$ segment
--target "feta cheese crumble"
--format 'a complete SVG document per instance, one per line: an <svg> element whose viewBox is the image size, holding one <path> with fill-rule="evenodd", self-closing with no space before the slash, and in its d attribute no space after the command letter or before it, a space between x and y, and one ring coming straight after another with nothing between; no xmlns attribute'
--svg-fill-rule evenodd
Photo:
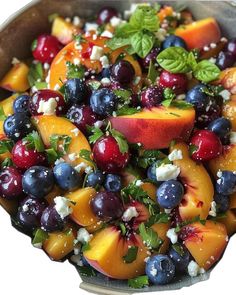
<svg viewBox="0 0 236 295"><path fill-rule="evenodd" d="M131 206L132 207L128 207L124 213L123 212L122 220L126 222L130 221L133 218L138 216L139 215L135 207Z"/></svg>
<svg viewBox="0 0 236 295"><path fill-rule="evenodd" d="M135 182L136 186L140 187L143 183L141 180L136 180L136 184Z"/></svg>
<svg viewBox="0 0 236 295"><path fill-rule="evenodd" d="M199 266L196 262L192 260L188 265L188 273L191 277L195 277L199 274L201 274L205 273L205 270L204 269L199 267Z"/></svg>
<svg viewBox="0 0 236 295"><path fill-rule="evenodd" d="M101 80L101 84L104 86L109 86L111 84L111 80L110 79L105 77L106 78L102 78Z"/></svg>
<svg viewBox="0 0 236 295"><path fill-rule="evenodd" d="M105 55L104 55L100 57L100 61L103 68L109 68L109 61L107 56Z"/></svg>
<svg viewBox="0 0 236 295"><path fill-rule="evenodd" d="M216 215L216 203L217 202L213 201L211 203L211 208L209 212L209 215L215 217L216 217L217 213Z"/></svg>
<svg viewBox="0 0 236 295"><path fill-rule="evenodd" d="M223 98L224 102L225 102L229 100L230 100L231 93L226 89L222 91L218 94Z"/></svg>
<svg viewBox="0 0 236 295"><path fill-rule="evenodd" d="M94 23L90 23L89 22L85 23L85 30L86 32L93 31L97 31L98 27L98 24Z"/></svg>
<svg viewBox="0 0 236 295"><path fill-rule="evenodd" d="M45 115L54 115L56 111L57 103L56 99L55 98L51 98L47 101L42 100L39 102L38 113L43 113Z"/></svg>
<svg viewBox="0 0 236 295"><path fill-rule="evenodd" d="M110 20L110 22L111 26L116 27L125 22L120 18L115 16L113 16Z"/></svg>
<svg viewBox="0 0 236 295"><path fill-rule="evenodd" d="M178 236L176 232L175 233L175 228L172 228L168 230L166 234L166 235L170 240L172 244L173 244L177 243L178 239Z"/></svg>
<svg viewBox="0 0 236 295"><path fill-rule="evenodd" d="M113 36L113 35L110 31L106 30L100 35L103 37L112 38Z"/></svg>
<svg viewBox="0 0 236 295"><path fill-rule="evenodd" d="M102 47L97 46L93 46L91 56L90 54L90 59L93 60L97 60L99 61L101 57L102 57L104 52Z"/></svg>
<svg viewBox="0 0 236 295"><path fill-rule="evenodd" d="M57 212L63 220L66 217L70 214L71 214L73 210L72 209L69 205L71 204L70 200L66 198L61 196L57 196L54 200L55 204L55 208Z"/></svg>
<svg viewBox="0 0 236 295"><path fill-rule="evenodd" d="M169 155L168 158L170 161L179 160L183 159L183 155L181 150L174 149Z"/></svg>
<svg viewBox="0 0 236 295"><path fill-rule="evenodd" d="M60 158L55 161L55 165L57 165L66 161L62 158Z"/></svg>
<svg viewBox="0 0 236 295"><path fill-rule="evenodd" d="M80 131L78 128L76 128L70 131L73 133L74 133L75 136L79 136L78 135Z"/></svg>
<svg viewBox="0 0 236 295"><path fill-rule="evenodd" d="M90 235L88 231L84 228L80 228L77 233L77 235L76 242L80 242L84 244L89 242L91 240L92 236L93 235Z"/></svg>
<svg viewBox="0 0 236 295"><path fill-rule="evenodd" d="M180 173L180 168L175 165L171 164L162 164L162 165L156 168L156 177L157 181L165 181L173 179L176 179Z"/></svg>

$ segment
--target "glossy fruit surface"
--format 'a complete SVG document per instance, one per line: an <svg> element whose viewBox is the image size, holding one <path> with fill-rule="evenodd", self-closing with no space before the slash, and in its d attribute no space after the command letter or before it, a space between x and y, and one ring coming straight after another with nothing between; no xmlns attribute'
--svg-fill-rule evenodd
<svg viewBox="0 0 236 295"><path fill-rule="evenodd" d="M174 180L169 180L167 181L166 181L160 185L157 191L157 201L161 207L167 209L171 209L179 205L183 197L184 193L184 188L182 184L178 181Z"/></svg>
<svg viewBox="0 0 236 295"><path fill-rule="evenodd" d="M90 98L90 106L94 113L95 113L102 116L107 116L112 115L113 111L114 111L117 109L118 101L118 97L110 90L106 88L104 88L94 91Z"/></svg>
<svg viewBox="0 0 236 295"><path fill-rule="evenodd" d="M86 181L86 186L89 187L96 187L102 185L105 179L105 175L99 170L95 170L97 171L92 172L89 174L88 175Z"/></svg>
<svg viewBox="0 0 236 295"><path fill-rule="evenodd" d="M86 84L82 79L74 78L75 79L70 79L66 81L64 85L65 89L65 98L68 103L71 104L85 103L88 100L90 93L89 87Z"/></svg>
<svg viewBox="0 0 236 295"><path fill-rule="evenodd" d="M236 60L236 57L232 54L229 52L225 52L221 51L217 58L216 63L217 66L222 70L224 70L228 68L233 66Z"/></svg>
<svg viewBox="0 0 236 295"><path fill-rule="evenodd" d="M216 210L217 208L216 212L219 213L224 213L229 209L230 203L230 199L228 195L219 194L215 194L214 199L214 200L216 203Z"/></svg>
<svg viewBox="0 0 236 295"><path fill-rule="evenodd" d="M127 84L131 83L134 78L135 72L133 66L128 61L124 60L120 60L119 62L115 63L112 67L111 71L111 75L112 79L118 82L123 85L127 85Z"/></svg>
<svg viewBox="0 0 236 295"><path fill-rule="evenodd" d="M149 52L147 56L139 61L143 68L149 69L148 68L150 64L150 62L154 63L154 64L156 63L156 59L159 52L160 52L160 48L158 47L154 47L150 52L150 54Z"/></svg>
<svg viewBox="0 0 236 295"><path fill-rule="evenodd" d="M235 192L236 190L236 173L231 171L224 171L220 172L221 175L217 181L216 186L216 191L220 194L229 195Z"/></svg>
<svg viewBox="0 0 236 295"><path fill-rule="evenodd" d="M231 121L223 117L222 117L213 121L209 124L208 129L209 130L213 131L220 139L224 139L230 132L232 127Z"/></svg>
<svg viewBox="0 0 236 295"><path fill-rule="evenodd" d="M7 199L12 200L21 195L22 195L23 191L22 190L22 176L21 174L16 168L12 167L8 167L3 169L2 169L0 173L0 192L1 196Z"/></svg>
<svg viewBox="0 0 236 295"><path fill-rule="evenodd" d="M183 246L178 244L177 245L173 245L170 249L168 255L174 263L176 271L181 272L185 272L189 263L190 259L190 255L189 251Z"/></svg>
<svg viewBox="0 0 236 295"><path fill-rule="evenodd" d="M53 204L49 206L43 211L41 218L41 228L46 231L49 232L51 232L63 230L66 220L63 220L60 216L56 210L54 205Z"/></svg>
<svg viewBox="0 0 236 295"><path fill-rule="evenodd" d="M119 175L113 174L107 174L104 182L104 186L107 191L114 192L119 192L121 189L122 184L121 183L121 177Z"/></svg>
<svg viewBox="0 0 236 295"><path fill-rule="evenodd" d="M226 50L224 51L231 53L236 59L236 38L232 38L234 39L230 39L226 45L224 50Z"/></svg>
<svg viewBox="0 0 236 295"><path fill-rule="evenodd" d="M171 47L182 47L186 49L187 49L187 47L186 42L182 38L175 35L169 35L165 40L162 45L163 49L165 49Z"/></svg>
<svg viewBox="0 0 236 295"><path fill-rule="evenodd" d="M13 107L15 113L23 113L21 112L28 114L29 112L28 105L30 97L29 95L21 95L19 96L14 100Z"/></svg>
<svg viewBox="0 0 236 295"><path fill-rule="evenodd" d="M159 106L164 98L163 91L162 87L156 86L150 86L142 91L141 94L141 103L142 107L151 108L157 106Z"/></svg>
<svg viewBox="0 0 236 295"><path fill-rule="evenodd" d="M186 92L187 88L188 80L185 74L174 74L164 70L164 71L161 72L160 77L160 81L159 79L160 86L167 88L171 88L174 92L176 94L182 94Z"/></svg>

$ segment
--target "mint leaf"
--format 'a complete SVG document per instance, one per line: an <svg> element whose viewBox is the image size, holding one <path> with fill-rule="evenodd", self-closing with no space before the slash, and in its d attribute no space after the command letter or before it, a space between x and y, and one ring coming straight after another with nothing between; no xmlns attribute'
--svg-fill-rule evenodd
<svg viewBox="0 0 236 295"><path fill-rule="evenodd" d="M8 139L3 139L5 140L1 140L0 143L0 154L3 154L7 152L11 152L12 149L14 145L13 141Z"/></svg>
<svg viewBox="0 0 236 295"><path fill-rule="evenodd" d="M113 136L117 143L119 147L120 152L123 154L127 152L128 152L129 146L128 148L128 144L123 134L122 134L116 130L115 129L111 129L110 132L112 136Z"/></svg>
<svg viewBox="0 0 236 295"><path fill-rule="evenodd" d="M41 229L37 229L34 235L32 242L33 245L40 244L38 245L42 245L44 241L48 239L49 236L47 232L46 232Z"/></svg>
<svg viewBox="0 0 236 295"><path fill-rule="evenodd" d="M134 27L138 29L142 29L147 30L153 32L157 31L159 27L159 20L157 16L156 11L153 7L149 6L138 6L132 15L130 19L130 24Z"/></svg>
<svg viewBox="0 0 236 295"><path fill-rule="evenodd" d="M158 76L158 72L155 66L155 65L152 60L151 60L149 64L148 73L147 77L152 83L156 83L155 82Z"/></svg>
<svg viewBox="0 0 236 295"><path fill-rule="evenodd" d="M143 223L142 222L139 226L139 229L140 235L142 239L145 244L146 245L151 248L156 250L162 245L162 241L158 236L156 232L151 228L146 228L145 224Z"/></svg>
<svg viewBox="0 0 236 295"><path fill-rule="evenodd" d="M138 251L138 247L136 246L132 246L128 247L128 250L126 255L124 256L123 257L123 258L126 264L127 263L131 263L136 260Z"/></svg>
<svg viewBox="0 0 236 295"><path fill-rule="evenodd" d="M172 73L186 73L190 71L190 67L188 63L188 51L181 47L169 47L161 52L157 57L157 61L161 67L168 71Z"/></svg>
<svg viewBox="0 0 236 295"><path fill-rule="evenodd" d="M42 63L38 62L36 64L32 63L29 70L28 77L28 81L30 85L30 87L32 87L34 86L36 82L42 82L44 77L43 76L43 72L44 74Z"/></svg>
<svg viewBox="0 0 236 295"><path fill-rule="evenodd" d="M152 48L154 44L155 39L153 35L154 34L146 33L145 33L141 31L138 32L131 36L131 42L132 46L137 54L138 55L142 58L143 58L149 53Z"/></svg>
<svg viewBox="0 0 236 295"><path fill-rule="evenodd" d="M138 31L137 27L134 26L129 23L125 23L123 24L122 24L118 27L117 28L115 32L115 36L118 37L123 37L121 38L128 37L133 34L137 32Z"/></svg>
<svg viewBox="0 0 236 295"><path fill-rule="evenodd" d="M131 288L139 289L149 285L148 276L144 275L133 279L128 279L128 286Z"/></svg>
<svg viewBox="0 0 236 295"><path fill-rule="evenodd" d="M85 72L85 68L84 67L80 65L80 66L75 65L68 61L66 62L67 70L67 79L71 79L76 78L83 79L84 77Z"/></svg>
<svg viewBox="0 0 236 295"><path fill-rule="evenodd" d="M91 127L93 128L89 128L89 131L93 134L89 136L89 141L90 143L94 143L105 134L103 132L100 128L96 127Z"/></svg>
<svg viewBox="0 0 236 295"><path fill-rule="evenodd" d="M217 79L218 78L221 71L220 70L216 65L211 62L207 60L203 60L199 62L193 71L193 73L194 77L200 81L207 83L208 83Z"/></svg>
<svg viewBox="0 0 236 295"><path fill-rule="evenodd" d="M137 113L141 111L141 109L139 109L132 107L127 106L123 106L117 110L116 113L117 116L127 115L131 115Z"/></svg>
<svg viewBox="0 0 236 295"><path fill-rule="evenodd" d="M34 131L33 132L27 135L23 140L24 143L26 143L26 147L30 149L34 149L39 152L44 152L45 148L44 149L44 144L38 132Z"/></svg>
<svg viewBox="0 0 236 295"><path fill-rule="evenodd" d="M115 50L121 47L125 46L130 45L130 39L128 36L127 38L119 37L114 36L114 37L106 41L106 44L110 49Z"/></svg>
<svg viewBox="0 0 236 295"><path fill-rule="evenodd" d="M4 121L7 117L5 114L4 110L2 106L0 106L0 121Z"/></svg>
<svg viewBox="0 0 236 295"><path fill-rule="evenodd" d="M191 68L192 69L194 70L196 68L197 64L197 62L193 52L189 52L187 59L187 62L188 64Z"/></svg>

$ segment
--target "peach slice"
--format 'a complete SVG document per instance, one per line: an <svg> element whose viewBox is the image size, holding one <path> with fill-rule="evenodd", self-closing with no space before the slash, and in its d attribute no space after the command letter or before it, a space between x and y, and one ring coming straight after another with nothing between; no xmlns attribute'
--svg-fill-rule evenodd
<svg viewBox="0 0 236 295"><path fill-rule="evenodd" d="M216 84L221 84L225 89L229 90L232 94L236 94L236 67L230 67L232 68L228 68L222 71L218 80Z"/></svg>
<svg viewBox="0 0 236 295"><path fill-rule="evenodd" d="M171 147L171 150L177 149L182 151L183 159L174 161L174 164L180 167L180 178L185 188L185 194L181 203L179 206L179 212L182 220L188 220L198 216L202 219L206 219L208 215L211 204L212 200L213 202L214 188L211 179L206 170L202 164L197 163L190 158L187 144L182 143L178 143Z"/></svg>
<svg viewBox="0 0 236 295"><path fill-rule="evenodd" d="M14 65L12 67L9 71L3 78L0 82L0 87L1 87L10 91L17 92L23 92L30 88L30 86L28 80L28 76L29 68L25 63L21 62L19 63L17 63Z"/></svg>
<svg viewBox="0 0 236 295"><path fill-rule="evenodd" d="M169 247L170 242L168 236L167 238L166 234L170 227L170 223L169 222L167 223L157 223L151 226L151 227L158 235L158 237L162 239L163 243L158 251L158 253L163 254L165 254L167 251Z"/></svg>
<svg viewBox="0 0 236 295"><path fill-rule="evenodd" d="M200 267L202 267L207 270L214 264L218 261L222 254L227 244L228 238L225 226L223 224L207 220L205 226L198 222L184 227L185 235L184 243L187 248Z"/></svg>
<svg viewBox="0 0 236 295"><path fill-rule="evenodd" d="M208 162L208 166L210 170L214 177L216 177L218 171L220 170L222 171L223 170L236 171L236 160L235 162L236 156L236 146L235 144L231 144L233 145L224 146L223 153L218 157Z"/></svg>
<svg viewBox="0 0 236 295"><path fill-rule="evenodd" d="M236 131L236 95L232 95L230 101L228 101L223 105L222 114L225 118L229 119L232 125L232 131Z"/></svg>
<svg viewBox="0 0 236 295"><path fill-rule="evenodd" d="M86 187L88 188L85 188L79 189L73 192L66 194L66 197L72 201L72 206L70 207L74 210L73 211L70 216L73 221L82 226L90 226L98 222L98 219L94 214L91 209L90 204L91 199L95 196L97 192L94 188Z"/></svg>
<svg viewBox="0 0 236 295"><path fill-rule="evenodd" d="M225 214L226 216L223 218L219 218L218 221L224 224L226 228L227 232L229 236L234 235L232 234L236 233L236 209L228 209Z"/></svg>
<svg viewBox="0 0 236 295"><path fill-rule="evenodd" d="M74 241L76 237L76 235L72 228L69 228L63 232L59 232L49 233L49 236L47 240L43 242L43 247L44 251L48 254L51 259L57 261L61 260L72 251L73 251L74 247Z"/></svg>
<svg viewBox="0 0 236 295"><path fill-rule="evenodd" d="M142 143L145 149L158 149L167 148L172 140L176 139L184 141L187 141L193 128L194 124L195 116L195 112L193 108L187 109L180 109L172 107L167 108L165 107L155 107L151 109L145 109L138 113L131 115L112 117L109 119L114 129L116 129L122 133L127 139L131 143Z"/></svg>
<svg viewBox="0 0 236 295"><path fill-rule="evenodd" d="M141 187L148 195L152 200L156 202L156 195L157 187L153 184L149 182L146 182L142 184Z"/></svg>
<svg viewBox="0 0 236 295"><path fill-rule="evenodd" d="M199 48L203 48L205 46L210 44L211 43L216 43L220 41L221 35L220 29L218 24L214 18L209 17L209 18L204 19L196 21L188 25L185 25L180 27L176 29L175 34L180 37L184 39L189 49Z"/></svg>
<svg viewBox="0 0 236 295"><path fill-rule="evenodd" d="M65 19L59 16L53 20L53 21L51 34L57 38L61 43L65 45L72 41L73 40L73 36L79 34L77 33L81 32L80 28L77 26L76 26L69 22L66 22Z"/></svg>
<svg viewBox="0 0 236 295"><path fill-rule="evenodd" d="M71 142L68 149L68 154L72 154L74 153L79 154L80 150L85 149L90 151L91 149L89 144L86 138L70 121L65 118L52 115L48 116L43 114L42 116L38 116L34 117L34 121L39 132L45 145L48 146L50 145L50 137L53 135L67 135L71 137ZM82 162L87 162L81 158L77 158L72 162L65 154L64 158L67 162L71 163L71 165L75 166Z"/></svg>
<svg viewBox="0 0 236 295"><path fill-rule="evenodd" d="M127 279L136 277L140 275L144 274L145 268L145 263L144 259L148 256L147 253L147 249L144 245L139 235L135 234L129 240L123 237L118 229L110 226L96 233L90 242L90 249L85 251L84 252L84 256L91 266L93 267L103 274L116 279ZM131 263L126 263L123 258L127 254L128 248L132 246L137 246L138 248L137 258Z"/></svg>

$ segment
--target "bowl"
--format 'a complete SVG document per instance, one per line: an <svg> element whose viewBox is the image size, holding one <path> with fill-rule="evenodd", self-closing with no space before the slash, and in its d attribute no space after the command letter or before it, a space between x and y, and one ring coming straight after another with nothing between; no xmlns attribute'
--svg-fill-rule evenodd
<svg viewBox="0 0 236 295"><path fill-rule="evenodd" d="M37 35L50 31L50 25L48 21L48 15L57 13L63 16L71 17L75 15L86 17L92 16L101 6L110 5L115 7L121 11L130 8L131 3L143 2L144 1L120 0L101 0L66 0L35 0L13 15L4 23L0 26L0 58L1 62L0 73L0 80L11 66L11 62L13 57L20 59L27 59L30 55L30 45ZM126 281L110 279L100 274L94 277L88 277L80 275L82 279L80 287L96 294L103 294L116 295L121 294L126 295L141 292L148 292L166 290L173 290L188 286L205 280L209 278L210 270L204 274L198 277L192 278L187 275L177 278L170 284L163 286L151 286L138 290L129 288ZM235 37L235 24L236 8L235 1L160 1L160 3L170 4L176 7L184 5L189 7L196 19L211 16L215 17L219 23L222 30L223 35L227 37ZM1 89L0 94L0 99L4 98L6 94Z"/></svg>

